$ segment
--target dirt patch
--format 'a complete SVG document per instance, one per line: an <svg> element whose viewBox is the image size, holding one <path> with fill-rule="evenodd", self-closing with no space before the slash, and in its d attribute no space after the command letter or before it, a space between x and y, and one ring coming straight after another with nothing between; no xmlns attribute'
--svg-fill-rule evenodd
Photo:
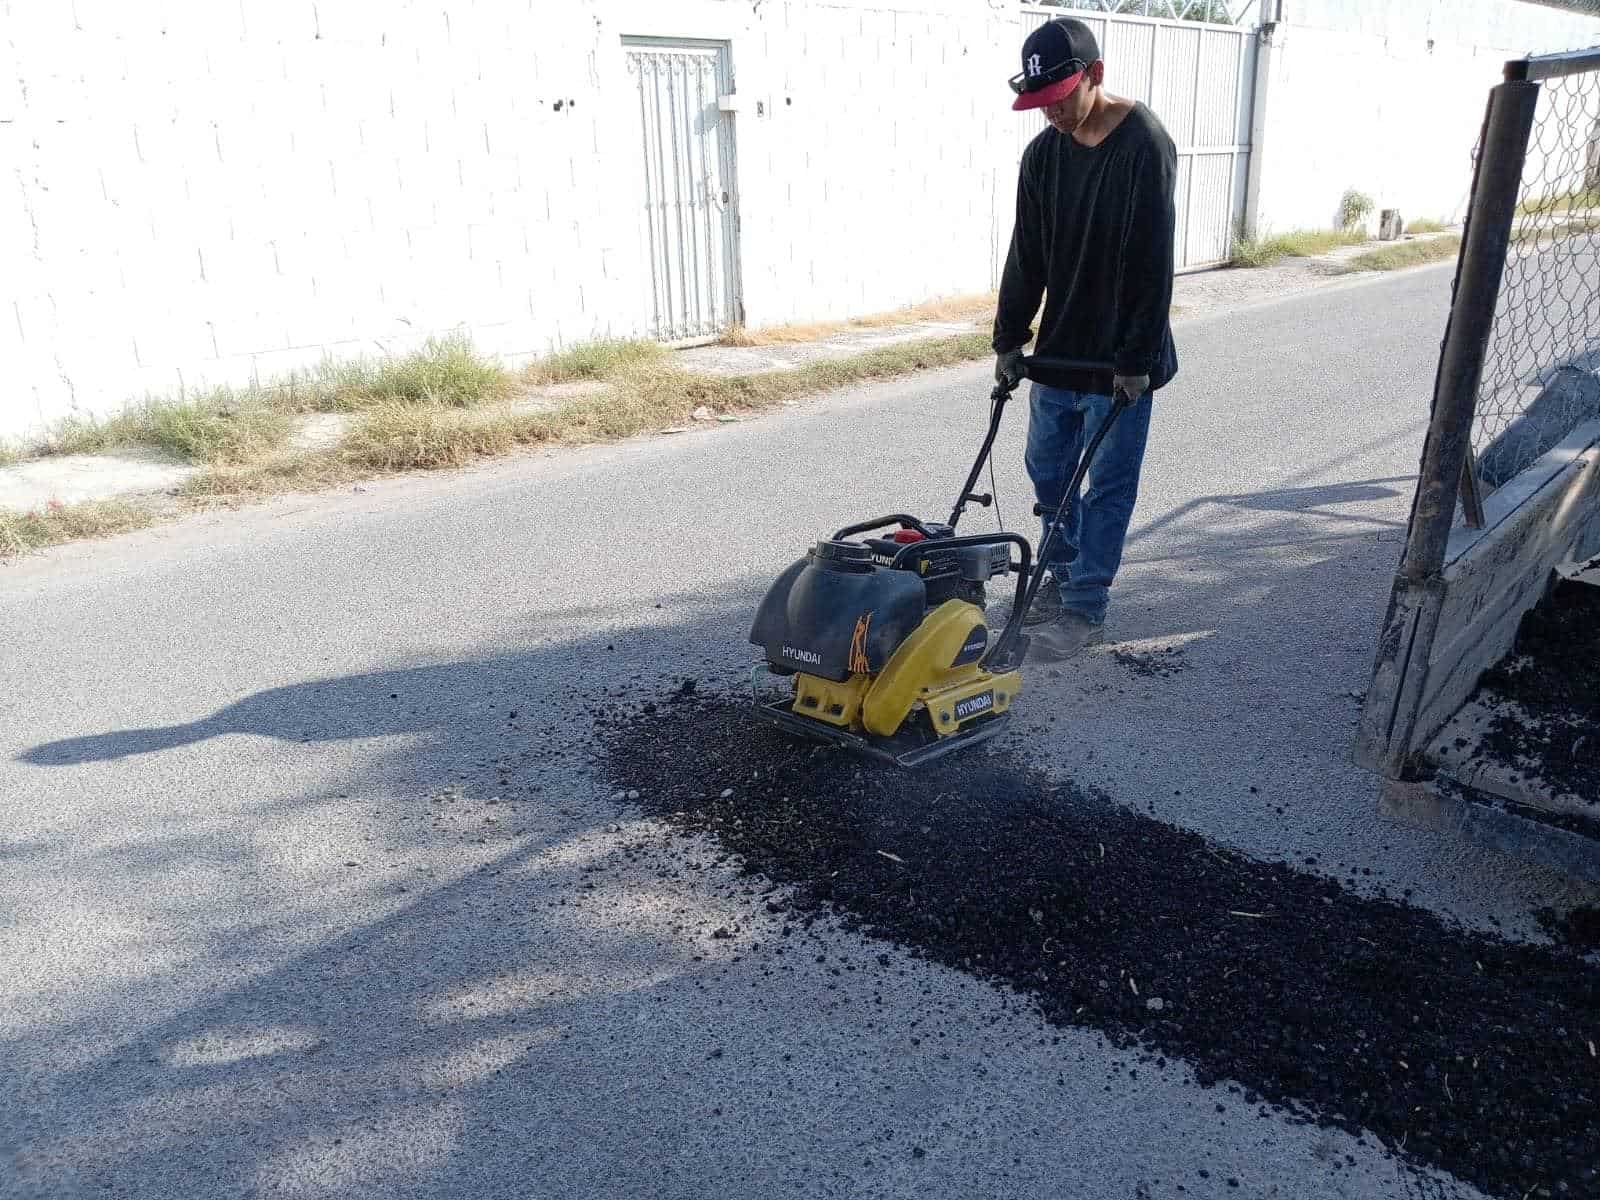
<svg viewBox="0 0 1600 1200"><path fill-rule="evenodd" d="M1553 791L1583 797L1600 797L1600 586L1563 580L1544 603L1525 614L1512 653L1483 676L1479 689L1518 704L1520 715L1502 715L1491 723L1474 756L1511 765L1528 764Z"/></svg>
<svg viewBox="0 0 1600 1200"><path fill-rule="evenodd" d="M66 504L106 501L131 495L165 492L180 486L199 469L160 451L130 448L112 454L80 454L39 458L0 470L0 509L26 511L45 508L51 501Z"/></svg>
<svg viewBox="0 0 1600 1200"><path fill-rule="evenodd" d="M648 710L598 717L607 780L652 815L709 835L775 885L767 904L804 927L822 915L1030 997L1050 1022L1099 1028L1117 1044L1189 1061L1203 1085L1238 1080L1250 1101L1280 1105L1302 1120L1379 1135L1393 1151L1445 1169L1499 1196L1600 1194L1600 1065L1589 1044L1600 1037L1600 971L1576 955L1451 929L1429 914L1393 900L1359 898L1325 877L1246 858L996 755L963 758L913 776L866 764L838 750L802 744L755 723L738 701L683 693Z"/></svg>
<svg viewBox="0 0 1600 1200"><path fill-rule="evenodd" d="M292 449L302 451L326 450L335 447L354 422L352 415L347 413L313 413L298 418L296 431L290 437L289 444Z"/></svg>

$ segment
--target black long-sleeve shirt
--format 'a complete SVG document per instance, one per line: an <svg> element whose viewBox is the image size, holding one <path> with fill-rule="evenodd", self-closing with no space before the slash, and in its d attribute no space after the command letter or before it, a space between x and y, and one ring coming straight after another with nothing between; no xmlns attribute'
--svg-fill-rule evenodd
<svg viewBox="0 0 1600 1200"><path fill-rule="evenodd" d="M1034 351L1036 355L1114 362L1118 374L1150 376L1152 392L1176 375L1177 360L1169 323L1174 263L1176 149L1170 137L1144 103L1139 103L1098 146L1088 147L1048 126L1022 154L1014 231L1000 290L992 344L997 354L1025 346L1034 332L1029 326L1043 296L1044 304ZM1111 382L1107 375L1057 374L1036 370L1029 377L1060 387L1108 394Z"/></svg>

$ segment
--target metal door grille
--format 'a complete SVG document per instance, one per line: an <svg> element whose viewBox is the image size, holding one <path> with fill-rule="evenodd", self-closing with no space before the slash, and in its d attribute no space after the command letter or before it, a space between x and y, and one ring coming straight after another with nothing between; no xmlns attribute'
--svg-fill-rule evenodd
<svg viewBox="0 0 1600 1200"><path fill-rule="evenodd" d="M714 43L673 43L625 38L627 68L637 92L643 162L643 194L640 198L641 244L648 258L651 289L650 335L657 340L676 343L718 337L739 320L737 233L738 229L731 115L721 112L718 97L732 92L727 46Z"/></svg>
<svg viewBox="0 0 1600 1200"><path fill-rule="evenodd" d="M1256 47L1254 27L1203 24L1192 20L1161 20L1028 5L1021 12L1021 37L1054 17L1070 15L1084 21L1094 33L1106 63L1106 86L1114 93L1145 102L1162 121L1177 146L1178 164L1175 263L1179 271L1207 267L1226 260L1245 210L1245 185L1249 162ZM1029 111L1018 124L1018 153L1043 128L1040 114Z"/></svg>

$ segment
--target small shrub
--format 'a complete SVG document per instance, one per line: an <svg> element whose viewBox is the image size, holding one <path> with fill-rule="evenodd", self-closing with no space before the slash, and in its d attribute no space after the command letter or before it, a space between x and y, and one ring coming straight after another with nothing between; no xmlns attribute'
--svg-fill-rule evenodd
<svg viewBox="0 0 1600 1200"><path fill-rule="evenodd" d="M1342 196L1339 208L1340 228L1349 229L1363 223L1373 210L1374 202L1370 196L1350 188Z"/></svg>

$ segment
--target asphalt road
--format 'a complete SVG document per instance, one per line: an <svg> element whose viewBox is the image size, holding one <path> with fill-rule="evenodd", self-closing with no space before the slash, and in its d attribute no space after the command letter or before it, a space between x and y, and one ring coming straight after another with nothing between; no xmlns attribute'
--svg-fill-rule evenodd
<svg viewBox="0 0 1600 1200"><path fill-rule="evenodd" d="M740 687L753 653L743 639L759 588L810 541L847 519L904 508L942 513L982 432L988 368L972 366L836 396L747 424L276 503L38 558L0 571L0 1157L0 1196L1120 1196L1449 1197L1476 1192L1402 1166L1373 1144L1262 1113L1228 1088L1199 1089L1182 1062L1143 1063L1088 1031L1047 1028L1031 1010L960 973L940 968L818 924L774 960L782 925L722 853L638 818L592 780L589 711L606 691L658 697L690 675L704 688ZM1071 668L1030 674L1014 743L1086 785L1244 851L1401 894L1469 924L1531 933L1533 907L1594 899L1553 876L1377 820L1374 784L1347 755L1407 511L1450 278L1436 268L1179 326L1182 377L1159 399L1143 492L1105 646ZM998 446L1003 513L1015 522L1027 508L1018 419ZM1117 656L1180 649L1173 674L1140 674Z"/></svg>

